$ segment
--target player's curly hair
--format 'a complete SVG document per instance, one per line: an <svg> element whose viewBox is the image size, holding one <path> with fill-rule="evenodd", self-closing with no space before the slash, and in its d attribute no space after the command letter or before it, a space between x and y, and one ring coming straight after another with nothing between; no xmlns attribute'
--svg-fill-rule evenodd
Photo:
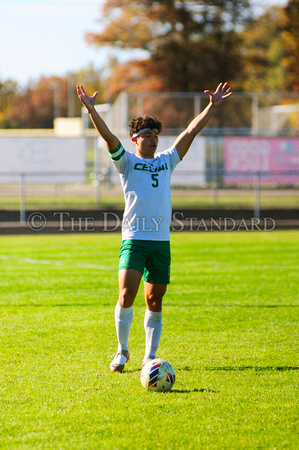
<svg viewBox="0 0 299 450"><path fill-rule="evenodd" d="M157 130L159 134L162 130L162 122L158 119L156 117L152 117L152 116L147 115L144 117L136 117L131 119L128 125L129 125L130 129L130 136L132 137L134 133L136 133L140 130L144 128L157 129Z"/></svg>

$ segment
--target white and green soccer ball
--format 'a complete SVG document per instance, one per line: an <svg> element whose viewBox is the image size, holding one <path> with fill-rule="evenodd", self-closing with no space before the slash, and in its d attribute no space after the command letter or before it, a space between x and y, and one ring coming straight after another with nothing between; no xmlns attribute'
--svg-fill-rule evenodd
<svg viewBox="0 0 299 450"><path fill-rule="evenodd" d="M152 360L145 364L141 371L141 383L144 388L150 391L163 392L170 391L173 386L175 382L175 371L171 364L168 362L159 358L155 358L157 359Z"/></svg>

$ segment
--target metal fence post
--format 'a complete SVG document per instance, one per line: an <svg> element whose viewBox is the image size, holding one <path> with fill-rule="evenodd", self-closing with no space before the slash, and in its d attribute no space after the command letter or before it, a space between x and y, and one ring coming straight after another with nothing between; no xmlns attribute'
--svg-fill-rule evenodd
<svg viewBox="0 0 299 450"><path fill-rule="evenodd" d="M258 172L254 174L254 196L255 198L254 203L254 217L260 219L260 173Z"/></svg>
<svg viewBox="0 0 299 450"><path fill-rule="evenodd" d="M94 139L94 167L95 173L96 193L96 204L100 204L101 200L101 174L100 157L99 138Z"/></svg>
<svg viewBox="0 0 299 450"><path fill-rule="evenodd" d="M25 173L21 173L20 176L20 221L21 225L25 225L26 219L26 175Z"/></svg>
<svg viewBox="0 0 299 450"><path fill-rule="evenodd" d="M218 198L218 184L217 180L218 174L218 144L217 140L218 141L217 137L213 137L212 140L212 156L211 160L212 166L212 200L213 204L217 204Z"/></svg>

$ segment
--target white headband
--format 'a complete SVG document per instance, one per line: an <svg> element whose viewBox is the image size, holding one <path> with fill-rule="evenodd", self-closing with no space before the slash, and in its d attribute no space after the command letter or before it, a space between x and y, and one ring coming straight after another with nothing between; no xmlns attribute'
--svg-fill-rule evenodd
<svg viewBox="0 0 299 450"><path fill-rule="evenodd" d="M145 128L143 129L142 129L132 135L133 138L136 138L137 137L146 131L150 130L152 128ZM157 132L158 134L158 130L156 129L152 129L152 130Z"/></svg>

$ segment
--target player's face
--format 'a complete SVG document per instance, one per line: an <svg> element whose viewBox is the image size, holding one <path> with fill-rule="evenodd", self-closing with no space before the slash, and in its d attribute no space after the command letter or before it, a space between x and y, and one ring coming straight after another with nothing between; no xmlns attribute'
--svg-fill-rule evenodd
<svg viewBox="0 0 299 450"><path fill-rule="evenodd" d="M153 130L148 130L137 137L136 142L136 151L138 155L147 158L152 158L157 148L158 142L158 135L157 131Z"/></svg>

